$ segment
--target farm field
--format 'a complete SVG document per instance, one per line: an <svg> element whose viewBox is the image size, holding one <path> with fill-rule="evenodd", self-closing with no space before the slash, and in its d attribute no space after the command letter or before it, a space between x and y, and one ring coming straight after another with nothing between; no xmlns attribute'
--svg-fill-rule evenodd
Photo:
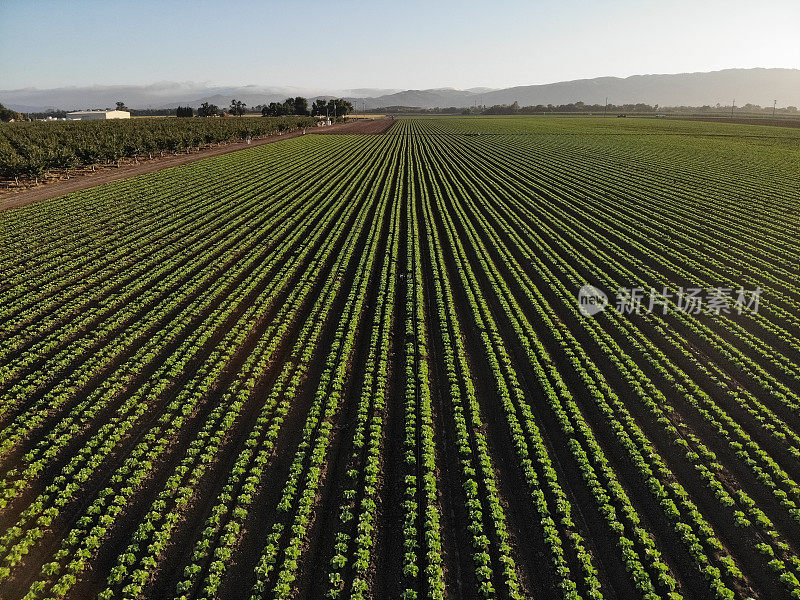
<svg viewBox="0 0 800 600"><path fill-rule="evenodd" d="M302 136L110 183L0 214L0 599L251 599L569 599L800 599L800 134L789 128L664 120L524 117L399 118L384 134ZM609 297L605 309L590 315L578 294L587 285Z"/></svg>
<svg viewBox="0 0 800 600"><path fill-rule="evenodd" d="M174 154L225 142L255 138L316 126L317 122L313 117L263 117L256 120L204 118L189 119L175 118L148 118L119 121L22 122L3 124L0 128L0 180L16 180L20 178L40 178L52 171L66 172L84 166L119 163L124 158L138 159L143 158L152 159L154 155Z"/></svg>

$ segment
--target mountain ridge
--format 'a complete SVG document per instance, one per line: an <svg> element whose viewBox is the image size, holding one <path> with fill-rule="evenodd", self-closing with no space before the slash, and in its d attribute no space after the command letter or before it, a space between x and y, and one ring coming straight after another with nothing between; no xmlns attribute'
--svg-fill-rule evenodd
<svg viewBox="0 0 800 600"><path fill-rule="evenodd" d="M251 106L282 100L289 96L303 95L311 100L318 98L345 97L359 107L373 109L391 106L437 108L518 103L522 106L572 103L580 101L590 104L603 104L606 98L613 104L641 103L665 106L729 105L735 99L738 106L748 103L769 106L775 99L781 107L800 106L800 70L780 68L753 68L671 74L647 74L618 77L607 76L495 89L475 87L464 90L446 87L408 90L365 88L338 90L319 90L288 86L214 86L192 83L162 82L141 86L124 85L112 86L77 86L48 89L27 88L15 90L0 90L0 101L10 108L24 112L38 112L50 109L80 109L113 106L118 99L132 108L173 108L179 105L198 106L205 101L225 107L233 97Z"/></svg>

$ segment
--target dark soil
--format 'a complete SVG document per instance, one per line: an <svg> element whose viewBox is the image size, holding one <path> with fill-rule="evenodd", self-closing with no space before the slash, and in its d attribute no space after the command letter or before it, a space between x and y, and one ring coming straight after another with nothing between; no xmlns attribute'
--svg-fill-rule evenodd
<svg viewBox="0 0 800 600"><path fill-rule="evenodd" d="M317 131L313 131L313 133L323 135L343 135L366 134L372 135L385 133L395 124L395 119L391 117L376 119L364 119L354 120L346 124Z"/></svg>

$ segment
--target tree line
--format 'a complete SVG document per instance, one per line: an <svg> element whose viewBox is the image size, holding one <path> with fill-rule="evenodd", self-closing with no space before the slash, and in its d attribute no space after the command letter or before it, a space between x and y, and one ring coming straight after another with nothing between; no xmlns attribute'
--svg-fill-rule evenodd
<svg viewBox="0 0 800 600"><path fill-rule="evenodd" d="M700 113L719 113L744 115L751 114L772 114L773 108L748 103L737 107L720 105L686 106L676 106L664 107L657 104L651 105L643 103L609 104L588 104L580 102L555 105L551 104L542 104L526 106L520 106L518 102L488 106L479 105L470 107L439 107L431 108L394 106L370 109L365 112L377 114L442 114L523 115L557 113L590 113L594 114L635 113L693 114ZM776 114L791 116L800 114L798 108L794 106L775 109Z"/></svg>
<svg viewBox="0 0 800 600"><path fill-rule="evenodd" d="M273 102L248 108L247 104L237 99L232 99L227 110L227 114L239 116L249 113L259 113L266 117L297 116L328 116L332 118L345 116L354 110L352 104L344 99L318 99L309 106L307 98L299 97L288 98L282 102ZM223 116L226 112L216 105L205 102L197 109L197 116L204 117ZM176 117L192 117L196 112L189 106L176 108Z"/></svg>
<svg viewBox="0 0 800 600"><path fill-rule="evenodd" d="M288 116L292 115L303 116L327 116L332 118L345 116L354 110L351 103L343 99L318 99L313 102L309 109L308 99L301 97L294 98L287 98L284 102L280 103L272 102L267 105L262 107L261 112L263 116Z"/></svg>
<svg viewBox="0 0 800 600"><path fill-rule="evenodd" d="M117 102L115 109L129 111L132 116L165 116L192 117L196 115L202 117L210 117L230 115L237 116L260 113L264 116L276 117L281 116L328 116L332 118L345 116L353 111L353 104L343 99L318 99L309 105L309 101L302 97L287 98L284 102L277 102L249 107L240 100L232 99L230 105L225 109L205 101L196 110L190 106L179 106L174 109L163 108L159 109L129 109L124 102ZM67 117L67 110L51 110L39 112L21 113L6 108L0 103L0 121L7 122L13 120L63 119Z"/></svg>
<svg viewBox="0 0 800 600"><path fill-rule="evenodd" d="M658 113L669 114L692 113L732 112L736 114L751 114L755 113L772 114L772 107L763 107L753 104L745 104L740 107L717 105L664 107L657 104L652 105L644 103L607 104L587 104L580 101L579 102L557 105L549 104L545 105L521 106L516 102L511 105L496 105L489 107L481 107L480 114L488 115L497 114L523 114L572 113L610 114L615 113ZM798 114L797 107L790 106L776 110L777 114Z"/></svg>

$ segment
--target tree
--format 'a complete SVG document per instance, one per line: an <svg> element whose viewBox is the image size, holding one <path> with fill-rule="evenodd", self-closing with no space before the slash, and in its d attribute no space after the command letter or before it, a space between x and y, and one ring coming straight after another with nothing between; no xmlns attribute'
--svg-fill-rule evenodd
<svg viewBox="0 0 800 600"><path fill-rule="evenodd" d="M280 116L281 105L275 102L271 102L267 105L263 106L261 113L262 113L262 116Z"/></svg>
<svg viewBox="0 0 800 600"><path fill-rule="evenodd" d="M282 115L294 115L295 105L294 98L287 98L282 105Z"/></svg>
<svg viewBox="0 0 800 600"><path fill-rule="evenodd" d="M19 113L10 109L6 108L0 103L0 121L7 122L14 120L21 120L23 116Z"/></svg>
<svg viewBox="0 0 800 600"><path fill-rule="evenodd" d="M220 114L220 110L218 106L204 102L197 110L198 116L207 117L215 116Z"/></svg>
<svg viewBox="0 0 800 600"><path fill-rule="evenodd" d="M353 106L350 102L343 99L336 99L337 107L337 115L341 116L349 114L353 111Z"/></svg>
<svg viewBox="0 0 800 600"><path fill-rule="evenodd" d="M308 105L307 99L302 97L294 97L294 114L302 116L306 116L309 114Z"/></svg>
<svg viewBox="0 0 800 600"><path fill-rule="evenodd" d="M352 112L353 108L351 103L343 99L330 99L327 105L328 115L332 117L342 117Z"/></svg>
<svg viewBox="0 0 800 600"><path fill-rule="evenodd" d="M313 102L311 111L313 116L319 116L326 115L327 102L323 99L318 99Z"/></svg>
<svg viewBox="0 0 800 600"><path fill-rule="evenodd" d="M270 116L270 117L291 115L295 114L295 98L289 98L281 103L271 102L262 108L262 116Z"/></svg>
<svg viewBox="0 0 800 600"><path fill-rule="evenodd" d="M114 110L121 111L127 111L129 110L125 103L117 100L116 105L116 109Z"/></svg>
<svg viewBox="0 0 800 600"><path fill-rule="evenodd" d="M176 117L194 117L194 111L191 107L187 106L188 107L183 107L179 106L176 110Z"/></svg>
<svg viewBox="0 0 800 600"><path fill-rule="evenodd" d="M230 104L230 113L236 116L241 116L245 114L246 110L246 104L239 100L233 99Z"/></svg>

